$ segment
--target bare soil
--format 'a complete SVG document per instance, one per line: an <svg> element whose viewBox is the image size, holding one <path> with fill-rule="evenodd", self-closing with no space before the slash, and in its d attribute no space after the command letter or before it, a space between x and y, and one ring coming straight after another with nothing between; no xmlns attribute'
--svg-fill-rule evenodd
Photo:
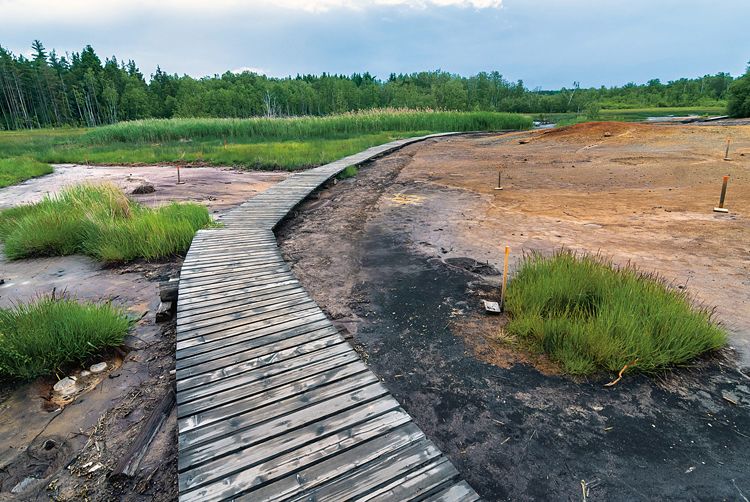
<svg viewBox="0 0 750 502"><path fill-rule="evenodd" d="M750 493L750 378L747 374L749 330L750 226L746 215L750 200L750 127L670 126L603 123L550 131L436 139L407 148L370 164L356 176L320 193L281 227L278 241L300 280L340 327L352 335L354 345L425 432L447 453L464 477L488 500L581 500L585 490L589 500L741 500ZM496 298L502 246L511 245L515 261L524 249L548 252L561 247L606 254L619 263L633 262L645 270L656 271L685 288L701 302L717 306L717 317L730 330L731 344L739 349L696 361L694 365L651 378L631 374L613 388L603 388L611 374L577 382L560 374L555 365L541 356L521 352L502 333L503 318L484 315L480 299ZM726 216L714 212L723 173L731 175ZM732 161L722 161L725 136L733 136ZM499 165L503 168L503 190L495 190Z"/></svg>
<svg viewBox="0 0 750 502"><path fill-rule="evenodd" d="M52 389L58 378L44 378L28 383L0 381L0 500L177 500L176 411L162 425L135 478L117 482L108 479L111 470L125 453L154 408L174 384L170 371L174 368L174 323L156 324L155 314L159 304L158 282L179 275L181 259L177 258L158 263L135 263L114 267L105 267L88 257L78 256L44 258L9 262L2 255L0 247L0 308L45 294L64 292L82 300L113 301L139 320L120 349L93 359L81 367L68 368L60 377L71 375L79 377L80 391L71 399L63 398ZM171 200L201 202L216 214L241 203L285 177L285 173L255 173L216 168L181 169L182 184L177 185L174 168L163 167L113 167L57 166L53 174L0 190L0 208L39 200L45 193L57 191L70 184L107 181L121 186L127 193L140 184L151 183L157 191L132 197L149 205L157 205ZM104 373L81 377L81 369L101 361L109 363Z"/></svg>

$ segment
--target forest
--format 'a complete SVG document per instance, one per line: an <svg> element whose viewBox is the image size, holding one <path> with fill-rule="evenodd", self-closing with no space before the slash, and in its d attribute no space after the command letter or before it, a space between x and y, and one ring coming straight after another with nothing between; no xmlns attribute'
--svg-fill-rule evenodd
<svg viewBox="0 0 750 502"><path fill-rule="evenodd" d="M29 57L15 54L0 46L0 130L26 129L67 126L95 126L145 118L290 116L321 115L381 108L396 108L534 113L584 113L595 119L601 109L701 106L722 106L733 102L730 89L735 79L728 73L681 79L664 83L655 78L643 84L630 83L616 87L582 88L579 83L557 90L528 89L522 81L508 82L499 71L483 72L467 77L438 70L406 74L391 74L386 81L367 73L347 75L322 74L275 78L248 72L238 74L230 72L198 79L165 72L160 67L147 79L133 60L121 61L114 56L102 59L89 44L79 52L61 55L35 40Z"/></svg>

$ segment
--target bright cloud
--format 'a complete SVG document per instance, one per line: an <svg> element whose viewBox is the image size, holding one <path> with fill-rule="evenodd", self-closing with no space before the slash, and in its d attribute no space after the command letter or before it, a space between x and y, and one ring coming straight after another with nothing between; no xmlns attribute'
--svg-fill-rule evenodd
<svg viewBox="0 0 750 502"><path fill-rule="evenodd" d="M198 13L214 14L228 12L246 14L274 8L282 8L300 11L322 13L335 10L365 10L372 7L397 6L416 9L423 9L433 7L453 7L477 9L501 8L503 0L244 0L162 0L155 2L148 0L102 0L98 1L82 0L0 0L0 17L3 23L12 22L16 23L33 24L49 22L70 22L74 23L97 22L121 19L125 16L149 16L155 13L181 14Z"/></svg>

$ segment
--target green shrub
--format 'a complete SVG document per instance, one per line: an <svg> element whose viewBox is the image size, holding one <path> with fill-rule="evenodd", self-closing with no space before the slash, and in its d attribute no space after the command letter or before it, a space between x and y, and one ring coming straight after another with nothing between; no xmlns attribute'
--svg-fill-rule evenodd
<svg viewBox="0 0 750 502"><path fill-rule="evenodd" d="M12 158L4 158L0 159L0 188L16 184L31 178L53 173L52 166L27 157L14 157Z"/></svg>
<svg viewBox="0 0 750 502"><path fill-rule="evenodd" d="M548 257L536 253L526 256L518 272L509 284L506 299L506 308L510 317L506 330L536 350L547 354L571 374L589 374L600 370L617 371L636 360L633 370L651 372L686 363L702 353L719 348L726 343L726 333L712 322L710 312L705 309L694 309L685 292L670 288L659 278L641 273L632 267L616 268L597 256L579 256L563 251Z"/></svg>
<svg viewBox="0 0 750 502"><path fill-rule="evenodd" d="M735 117L750 117L750 65L745 75L737 79L731 83L728 89L728 102L727 111L730 116Z"/></svg>
<svg viewBox="0 0 750 502"><path fill-rule="evenodd" d="M10 309L0 309L0 376L26 380L57 372L65 365L82 362L106 348L120 346L131 325L124 312L108 303L100 305L88 302L81 303L66 297L47 296L28 304L20 304Z"/></svg>
<svg viewBox="0 0 750 502"><path fill-rule="evenodd" d="M211 223L207 209L201 205L172 203L155 209L148 208L130 200L116 187L109 185L81 185L64 189L60 194L47 197L35 204L13 208L0 212L0 238L4 243L4 252L9 259L82 253L105 262L122 262L142 258L149 260L162 258L185 252L189 247L195 232Z"/></svg>

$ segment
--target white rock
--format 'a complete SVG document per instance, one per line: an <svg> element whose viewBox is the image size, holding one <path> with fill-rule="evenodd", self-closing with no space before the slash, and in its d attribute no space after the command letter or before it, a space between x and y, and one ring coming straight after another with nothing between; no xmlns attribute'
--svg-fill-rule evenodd
<svg viewBox="0 0 750 502"><path fill-rule="evenodd" d="M90 366L89 370L93 373L100 373L106 370L108 366L106 362L101 362Z"/></svg>
<svg viewBox="0 0 750 502"><path fill-rule="evenodd" d="M16 494L23 492L25 489L35 481L39 479L31 477L27 477L18 483L11 489L11 493Z"/></svg>
<svg viewBox="0 0 750 502"><path fill-rule="evenodd" d="M83 378L88 376L92 373L88 370L82 370L79 375L79 377Z"/></svg>
<svg viewBox="0 0 750 502"><path fill-rule="evenodd" d="M65 396L75 393L77 389L76 382L73 378L69 377L65 377L56 383L53 387L54 391L61 394Z"/></svg>

